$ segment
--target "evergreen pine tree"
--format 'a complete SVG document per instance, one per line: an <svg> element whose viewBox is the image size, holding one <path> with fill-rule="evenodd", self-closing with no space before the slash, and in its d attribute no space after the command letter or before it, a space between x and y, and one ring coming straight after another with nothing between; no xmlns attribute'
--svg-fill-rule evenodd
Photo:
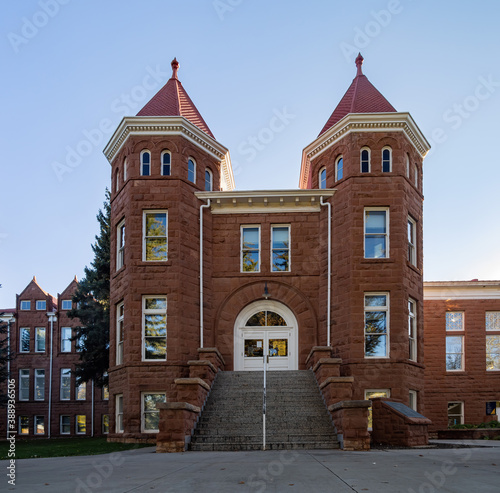
<svg viewBox="0 0 500 493"><path fill-rule="evenodd" d="M85 267L84 274L73 297L73 301L77 303L76 307L67 314L72 318L78 318L81 324L75 331L76 332L72 339L78 341L80 348L80 360L74 372L78 383L94 380L98 387L107 384L107 372L109 365L109 313L110 291L110 192L106 188L106 196L103 209L97 214L100 230L99 235L96 235L96 242L91 246L95 256L90 267Z"/></svg>

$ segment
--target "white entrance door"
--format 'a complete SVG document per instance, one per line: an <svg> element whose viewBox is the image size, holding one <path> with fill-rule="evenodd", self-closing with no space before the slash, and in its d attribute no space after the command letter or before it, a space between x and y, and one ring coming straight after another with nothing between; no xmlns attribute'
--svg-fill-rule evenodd
<svg viewBox="0 0 500 493"><path fill-rule="evenodd" d="M297 324L292 312L285 306L279 303L268 300L254 303L243 310L238 317L235 326L235 351L234 366L235 370L246 371L251 370L262 371L265 357L268 362L268 370L292 370L297 369Z"/></svg>

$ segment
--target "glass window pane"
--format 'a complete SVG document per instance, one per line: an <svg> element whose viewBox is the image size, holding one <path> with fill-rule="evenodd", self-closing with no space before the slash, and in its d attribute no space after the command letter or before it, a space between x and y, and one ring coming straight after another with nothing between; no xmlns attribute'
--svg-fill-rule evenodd
<svg viewBox="0 0 500 493"><path fill-rule="evenodd" d="M263 357L263 339L245 339L244 344L245 342L245 346L244 357Z"/></svg>
<svg viewBox="0 0 500 493"><path fill-rule="evenodd" d="M366 221L365 225L367 234L386 234L386 211L365 211L366 216Z"/></svg>
<svg viewBox="0 0 500 493"><path fill-rule="evenodd" d="M286 326L287 324L285 320L278 314L274 312L267 312L267 326Z"/></svg>
<svg viewBox="0 0 500 493"><path fill-rule="evenodd" d="M284 357L288 356L288 339L269 339L269 357Z"/></svg>
<svg viewBox="0 0 500 493"><path fill-rule="evenodd" d="M166 355L166 337L145 337L145 359L149 360L150 359L165 359Z"/></svg>
<svg viewBox="0 0 500 493"><path fill-rule="evenodd" d="M383 236L366 236L365 239L365 258L386 258L386 238Z"/></svg>
<svg viewBox="0 0 500 493"><path fill-rule="evenodd" d="M167 260L167 244L166 239L156 239L146 238L146 260L150 261L151 260Z"/></svg>
<svg viewBox="0 0 500 493"><path fill-rule="evenodd" d="M258 249L259 245L259 228L243 228L243 247L251 249Z"/></svg>
<svg viewBox="0 0 500 493"><path fill-rule="evenodd" d="M365 338L365 352L366 356L375 357L386 357L387 353L386 348L386 335L367 335Z"/></svg>
<svg viewBox="0 0 500 493"><path fill-rule="evenodd" d="M387 296L385 295L366 295L365 298L365 306L380 306L385 307L387 302Z"/></svg>
<svg viewBox="0 0 500 493"><path fill-rule="evenodd" d="M163 298L146 298L145 303L145 308L148 310L166 310L166 298L161 297Z"/></svg>
<svg viewBox="0 0 500 493"><path fill-rule="evenodd" d="M461 353L462 351L462 337L446 337L446 352L449 353Z"/></svg>
<svg viewBox="0 0 500 493"><path fill-rule="evenodd" d="M491 330L500 331L500 312L487 312L486 315L486 330L490 331Z"/></svg>
<svg viewBox="0 0 500 493"><path fill-rule="evenodd" d="M142 155L142 160L143 164L149 164L150 162L150 156L149 152L144 152Z"/></svg>
<svg viewBox="0 0 500 493"><path fill-rule="evenodd" d="M461 312L447 312L446 315L446 329L447 331L454 330L463 330L463 313Z"/></svg>
<svg viewBox="0 0 500 493"><path fill-rule="evenodd" d="M259 271L259 251L243 251L243 271L248 272L255 271Z"/></svg>
<svg viewBox="0 0 500 493"><path fill-rule="evenodd" d="M255 314L247 320L246 326L265 326L266 324L266 311L262 311Z"/></svg>
<svg viewBox="0 0 500 493"><path fill-rule="evenodd" d="M166 336L166 315L151 315L145 314L145 335L148 336L158 337L161 336Z"/></svg>
<svg viewBox="0 0 500 493"><path fill-rule="evenodd" d="M273 249L281 249L288 248L289 240L289 227L273 227L273 243L272 245Z"/></svg>
<svg viewBox="0 0 500 493"><path fill-rule="evenodd" d="M166 213L146 213L146 237L156 236L165 237L167 233Z"/></svg>
<svg viewBox="0 0 500 493"><path fill-rule="evenodd" d="M386 312L377 311L379 312L365 312L365 329L366 333L386 333Z"/></svg>
<svg viewBox="0 0 500 493"><path fill-rule="evenodd" d="M272 271L283 271L285 272L289 270L289 250L273 250L272 261Z"/></svg>

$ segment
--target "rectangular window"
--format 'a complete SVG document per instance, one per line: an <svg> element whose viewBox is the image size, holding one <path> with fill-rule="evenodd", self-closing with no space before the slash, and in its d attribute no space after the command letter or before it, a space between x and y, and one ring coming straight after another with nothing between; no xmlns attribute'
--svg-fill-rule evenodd
<svg viewBox="0 0 500 493"><path fill-rule="evenodd" d="M260 226L254 226L248 227L246 226L241 228L241 272L260 272Z"/></svg>
<svg viewBox="0 0 500 493"><path fill-rule="evenodd" d="M115 432L118 433L123 433L124 429L123 424L123 396L124 395L120 394L115 396Z"/></svg>
<svg viewBox="0 0 500 493"><path fill-rule="evenodd" d="M76 418L76 433L79 434L86 434L86 415L77 415Z"/></svg>
<svg viewBox="0 0 500 493"><path fill-rule="evenodd" d="M19 401L29 401L29 389L30 385L29 381L30 369L19 369Z"/></svg>
<svg viewBox="0 0 500 493"><path fill-rule="evenodd" d="M486 312L485 316L485 320L486 330L489 331L500 331L500 312L498 311L493 311L491 312Z"/></svg>
<svg viewBox="0 0 500 493"><path fill-rule="evenodd" d="M20 328L20 352L30 352L30 329L28 328Z"/></svg>
<svg viewBox="0 0 500 493"><path fill-rule="evenodd" d="M500 370L500 335L486 335L486 369L489 371Z"/></svg>
<svg viewBox="0 0 500 493"><path fill-rule="evenodd" d="M378 398L382 397L389 398L390 396L390 389L375 389L371 390L365 390L365 400L370 400L374 398ZM373 426L373 422L372 407L369 407L368 424L368 430L372 430Z"/></svg>
<svg viewBox="0 0 500 493"><path fill-rule="evenodd" d="M61 373L60 396L60 400L70 400L71 396L71 369L61 369Z"/></svg>
<svg viewBox="0 0 500 493"><path fill-rule="evenodd" d="M365 254L365 258L389 258L389 237L388 233L389 229L388 221L389 217L388 209L373 208L371 209L365 209L364 225L365 237L364 250Z"/></svg>
<svg viewBox="0 0 500 493"><path fill-rule="evenodd" d="M273 226L271 231L272 243L272 254L271 263L273 272L281 271L283 272L290 271L290 226Z"/></svg>
<svg viewBox="0 0 500 493"><path fill-rule="evenodd" d="M28 300L21 300L20 305L20 309L23 310L30 310L31 308L31 302Z"/></svg>
<svg viewBox="0 0 500 493"><path fill-rule="evenodd" d="M60 434L70 434L70 416L68 415L61 415L60 418Z"/></svg>
<svg viewBox="0 0 500 493"><path fill-rule="evenodd" d="M41 435L45 434L44 421L44 416L35 416L34 420L35 426L35 434L37 435Z"/></svg>
<svg viewBox="0 0 500 493"><path fill-rule="evenodd" d="M44 300L37 300L36 303L36 310L46 310L46 301Z"/></svg>
<svg viewBox="0 0 500 493"><path fill-rule="evenodd" d="M72 308L72 300L62 300L61 307L62 310L71 310Z"/></svg>
<svg viewBox="0 0 500 493"><path fill-rule="evenodd" d="M464 331L464 312L446 312L446 331Z"/></svg>
<svg viewBox="0 0 500 493"><path fill-rule="evenodd" d="M463 336L446 336L446 371L459 371L463 370L464 366L463 355Z"/></svg>
<svg viewBox="0 0 500 493"><path fill-rule="evenodd" d="M409 390L409 407L415 411L417 411L417 391L413 390Z"/></svg>
<svg viewBox="0 0 500 493"><path fill-rule="evenodd" d="M123 363L123 348L124 332L123 334L124 326L124 303L120 303L117 307L117 311L116 334L117 339L116 354L116 364L118 365Z"/></svg>
<svg viewBox="0 0 500 493"><path fill-rule="evenodd" d="M61 352L71 352L71 343L72 331L71 327L62 327L61 330Z"/></svg>
<svg viewBox="0 0 500 493"><path fill-rule="evenodd" d="M34 399L39 401L43 401L45 397L45 370L43 369L36 369L34 370L35 378L35 392Z"/></svg>
<svg viewBox="0 0 500 493"><path fill-rule="evenodd" d="M408 229L408 256L407 258L408 262L414 266L417 266L417 261L416 238L416 222L410 217L408 217L408 225L407 223Z"/></svg>
<svg viewBox="0 0 500 493"><path fill-rule="evenodd" d="M386 293L365 294L365 305L364 309L365 317L364 331L365 337L365 358L383 358L388 357L388 345L389 295Z"/></svg>
<svg viewBox="0 0 500 493"><path fill-rule="evenodd" d="M167 301L166 297L143 297L143 360L166 360L166 346L167 324L166 315L167 317Z"/></svg>
<svg viewBox="0 0 500 493"><path fill-rule="evenodd" d="M19 434L22 435L28 435L29 433L29 417L27 416L19 416Z"/></svg>
<svg viewBox="0 0 500 493"><path fill-rule="evenodd" d="M463 402L448 402L448 426L451 426L464 423L464 409Z"/></svg>
<svg viewBox="0 0 500 493"><path fill-rule="evenodd" d="M41 327L34 329L36 330L35 337L35 351L38 352L45 352L45 341L46 329L44 328L39 328Z"/></svg>
<svg viewBox="0 0 500 493"><path fill-rule="evenodd" d="M415 164L414 173L414 184L418 189L418 168Z"/></svg>
<svg viewBox="0 0 500 493"><path fill-rule="evenodd" d="M143 241L143 260L148 261L167 261L167 211L145 211L144 214Z"/></svg>
<svg viewBox="0 0 500 493"><path fill-rule="evenodd" d="M142 406L142 432L159 432L159 410L155 408L157 403L162 403L166 401L165 393L143 393Z"/></svg>
<svg viewBox="0 0 500 493"><path fill-rule="evenodd" d="M86 400L86 382L82 382L76 386L76 390L75 395L76 400Z"/></svg>
<svg viewBox="0 0 500 493"><path fill-rule="evenodd" d="M102 433L104 434L108 434L109 432L109 415L107 414L103 414L102 417Z"/></svg>
<svg viewBox="0 0 500 493"><path fill-rule="evenodd" d="M117 236L116 234L117 242L117 246L116 267L116 271L123 267L124 263L125 233L125 222L124 220L118 224L117 229Z"/></svg>
<svg viewBox="0 0 500 493"><path fill-rule="evenodd" d="M409 359L413 361L417 361L417 340L416 333L417 335L416 312L416 303L413 299L409 299L408 304L408 326L409 348Z"/></svg>

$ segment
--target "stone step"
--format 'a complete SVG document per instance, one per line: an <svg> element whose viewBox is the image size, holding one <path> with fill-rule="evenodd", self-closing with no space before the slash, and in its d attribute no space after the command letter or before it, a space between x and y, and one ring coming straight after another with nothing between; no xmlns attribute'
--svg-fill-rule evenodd
<svg viewBox="0 0 500 493"><path fill-rule="evenodd" d="M195 443L191 442L190 446L190 450L195 451L253 451L262 450L262 440L260 444L254 443L225 444L215 443ZM276 443L266 442L266 450L294 450L337 449L341 448L338 442L328 442L322 441L320 442L305 442L301 443L281 442Z"/></svg>

